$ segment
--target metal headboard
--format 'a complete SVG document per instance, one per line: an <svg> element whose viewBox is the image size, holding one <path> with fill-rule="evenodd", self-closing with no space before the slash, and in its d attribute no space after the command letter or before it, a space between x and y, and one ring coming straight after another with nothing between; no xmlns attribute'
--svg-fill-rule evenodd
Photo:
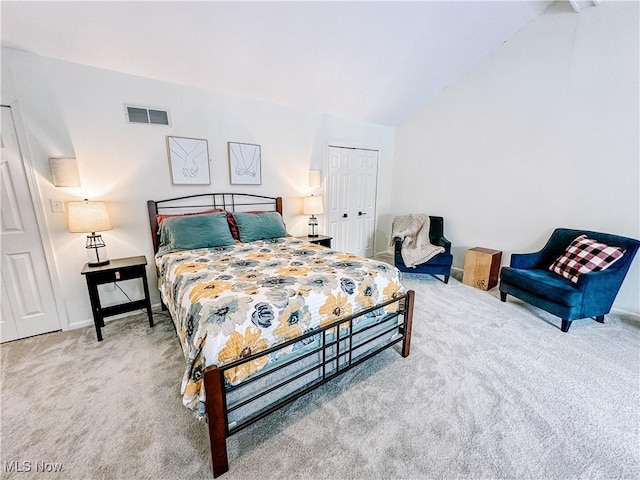
<svg viewBox="0 0 640 480"><path fill-rule="evenodd" d="M205 194L191 195L156 201L152 200L147 201L152 240L156 254L159 247L158 224L157 219L157 214L175 214L200 212L215 208L232 212L255 211L278 211L282 216L282 198L240 193L207 193Z"/></svg>

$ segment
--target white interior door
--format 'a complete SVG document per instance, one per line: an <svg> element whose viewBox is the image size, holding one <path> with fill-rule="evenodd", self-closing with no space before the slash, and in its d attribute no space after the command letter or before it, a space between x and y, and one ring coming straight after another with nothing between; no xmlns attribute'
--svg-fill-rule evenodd
<svg viewBox="0 0 640 480"><path fill-rule="evenodd" d="M332 247L337 250L344 251L371 258L374 254L374 246L373 242L375 230L377 173L378 151L372 150L356 149L330 146L327 182L327 219L330 234L333 238Z"/></svg>
<svg viewBox="0 0 640 480"><path fill-rule="evenodd" d="M3 342L61 329L57 313L52 286L26 176L20 149L10 107L2 106L1 154L0 167L1 258L2 284L2 303L0 323L0 341Z"/></svg>

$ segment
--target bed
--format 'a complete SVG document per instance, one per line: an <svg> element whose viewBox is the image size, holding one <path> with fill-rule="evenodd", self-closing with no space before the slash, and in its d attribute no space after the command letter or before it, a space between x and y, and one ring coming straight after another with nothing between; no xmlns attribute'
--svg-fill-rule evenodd
<svg viewBox="0 0 640 480"><path fill-rule="evenodd" d="M288 235L282 219L282 198L234 193L209 193L147 202L162 305L171 315L185 358L186 365L182 385L183 403L208 424L213 476L217 477L228 470L226 438L388 348L398 344L402 357L409 356L414 293L402 287L398 270L388 264L329 249Z"/></svg>

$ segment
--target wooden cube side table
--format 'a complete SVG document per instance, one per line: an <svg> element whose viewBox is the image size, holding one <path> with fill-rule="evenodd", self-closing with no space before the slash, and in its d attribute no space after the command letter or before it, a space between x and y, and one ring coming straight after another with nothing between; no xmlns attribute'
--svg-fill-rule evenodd
<svg viewBox="0 0 640 480"><path fill-rule="evenodd" d="M465 261L463 277L463 284L475 287L484 290L489 290L497 285L502 253L501 251L480 247L476 247L468 250L465 255Z"/></svg>

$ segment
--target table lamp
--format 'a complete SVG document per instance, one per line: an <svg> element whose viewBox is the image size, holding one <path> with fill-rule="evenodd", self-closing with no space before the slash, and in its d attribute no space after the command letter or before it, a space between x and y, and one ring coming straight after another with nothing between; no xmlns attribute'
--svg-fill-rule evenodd
<svg viewBox="0 0 640 480"><path fill-rule="evenodd" d="M319 196L314 196L304 197L303 204L303 213L307 215L310 214L311 216L309 220L310 232L309 237L319 237L315 230L318 224L317 218L314 216L317 214L323 214L323 207L322 198Z"/></svg>
<svg viewBox="0 0 640 480"><path fill-rule="evenodd" d="M100 234L95 233L113 229L112 228L105 202L91 202L86 199L83 202L68 202L68 231L74 233L91 233L87 235L86 250L89 261L88 265L92 267L106 265L110 263L107 255L106 246Z"/></svg>

